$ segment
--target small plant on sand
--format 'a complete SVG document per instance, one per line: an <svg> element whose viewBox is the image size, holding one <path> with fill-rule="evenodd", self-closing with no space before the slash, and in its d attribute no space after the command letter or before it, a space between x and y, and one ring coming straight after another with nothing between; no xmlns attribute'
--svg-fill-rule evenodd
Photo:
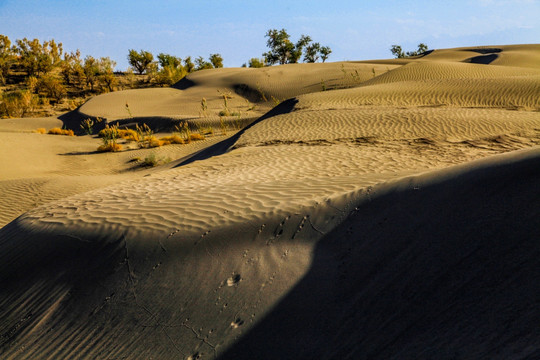
<svg viewBox="0 0 540 360"><path fill-rule="evenodd" d="M230 92L225 90L225 91L216 90L218 91L218 92L221 96L223 100L224 104L224 109L219 112L219 116L229 116L231 115L228 107L228 99L232 99L232 96Z"/></svg>
<svg viewBox="0 0 540 360"><path fill-rule="evenodd" d="M261 87L259 83L257 81L256 87L257 85L257 91L259 94L262 101L266 102L268 101L266 97L264 92L263 92Z"/></svg>
<svg viewBox="0 0 540 360"><path fill-rule="evenodd" d="M150 167L154 167L158 165L159 161L155 153L151 153L145 157L141 165L144 166Z"/></svg>
<svg viewBox="0 0 540 360"><path fill-rule="evenodd" d="M172 134L174 135L159 138L163 143L163 145L176 144L185 144L185 142L183 138L178 135L176 135Z"/></svg>
<svg viewBox="0 0 540 360"><path fill-rule="evenodd" d="M57 135L74 136L74 134L73 130L57 128L53 128L48 131L48 134Z"/></svg>
<svg viewBox="0 0 540 360"><path fill-rule="evenodd" d="M144 122L142 126L136 125L136 129L135 130L141 139L142 139L147 136L152 136L153 134L153 133L152 129L146 124Z"/></svg>
<svg viewBox="0 0 540 360"><path fill-rule="evenodd" d="M89 118L84 120L83 120L80 126L86 134L91 135L93 134L93 130L94 122Z"/></svg>
<svg viewBox="0 0 540 360"><path fill-rule="evenodd" d="M180 134L183 138L184 140L189 141L190 136L191 132L189 128L189 125L187 121L183 121L176 125L175 127L175 131Z"/></svg>
<svg viewBox="0 0 540 360"><path fill-rule="evenodd" d="M34 131L37 133L42 134L46 134L47 132L45 128L39 128Z"/></svg>
<svg viewBox="0 0 540 360"><path fill-rule="evenodd" d="M271 98L274 104L274 106L276 106L280 104L281 102L282 101L278 99L272 95Z"/></svg>
<svg viewBox="0 0 540 360"><path fill-rule="evenodd" d="M100 132L101 139L103 143L102 145L98 147L98 151L103 152L116 152L121 151L122 147L120 144L117 144L117 140L119 137L118 126L114 125L110 126L106 125L105 129Z"/></svg>
<svg viewBox="0 0 540 360"><path fill-rule="evenodd" d="M125 108L128 113L129 117L129 118L133 118L131 111L129 107L129 105L126 101Z"/></svg>
<svg viewBox="0 0 540 360"><path fill-rule="evenodd" d="M222 116L220 116L220 126L222 136L227 134L228 127Z"/></svg>
<svg viewBox="0 0 540 360"><path fill-rule="evenodd" d="M321 80L321 89L322 91L326 91L327 88L326 87L325 81L322 79Z"/></svg>
<svg viewBox="0 0 540 360"><path fill-rule="evenodd" d="M203 140L205 139L204 135L203 135L199 133L193 133L191 134L190 134L189 138L191 139L189 140L196 141Z"/></svg>
<svg viewBox="0 0 540 360"><path fill-rule="evenodd" d="M207 107L207 102L206 98L203 97L201 101L201 111L204 117L207 117L207 111L208 105Z"/></svg>

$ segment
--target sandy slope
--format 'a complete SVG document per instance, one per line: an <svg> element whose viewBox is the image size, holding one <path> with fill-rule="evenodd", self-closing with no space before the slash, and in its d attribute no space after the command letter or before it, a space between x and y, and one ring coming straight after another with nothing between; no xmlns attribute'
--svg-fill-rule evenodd
<svg viewBox="0 0 540 360"><path fill-rule="evenodd" d="M65 138L18 132L10 124L0 125L7 151L17 160L2 165L2 210L22 199L26 212L0 230L0 348L7 358L269 358L523 358L540 356L540 337L534 326L538 322L539 238L540 122L540 65L534 66L540 47L535 45L438 50L417 59L346 63L301 64L259 69L227 69L194 73L174 88L113 93L90 100L71 119L100 116L110 120L172 122L179 119L212 123L223 105L219 92L230 91L229 106L247 119L268 110L276 100L288 99L235 136L218 144L218 138L192 147L162 148L177 160L156 170L128 171L133 153L92 154L96 140L89 137ZM66 189L66 196L44 196L34 205L29 202L30 189L47 189L44 180ZM207 97L210 116L200 117L200 98ZM13 149L32 141L27 151L16 154ZM126 117L126 101L136 119Z"/></svg>

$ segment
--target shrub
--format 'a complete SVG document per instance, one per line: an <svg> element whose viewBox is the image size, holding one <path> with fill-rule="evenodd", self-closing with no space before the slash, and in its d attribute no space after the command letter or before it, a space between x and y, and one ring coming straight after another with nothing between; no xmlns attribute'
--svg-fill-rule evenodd
<svg viewBox="0 0 540 360"><path fill-rule="evenodd" d="M98 147L98 151L104 152L107 151L116 152L121 150L123 148L116 142L119 137L119 131L118 126L114 125L111 126L107 125L102 131L98 132L102 139L103 144Z"/></svg>
<svg viewBox="0 0 540 360"><path fill-rule="evenodd" d="M45 128L39 128L34 131L37 133L42 134L46 134L47 132Z"/></svg>
<svg viewBox="0 0 540 360"><path fill-rule="evenodd" d="M56 135L75 136L73 130L67 129L55 128L51 128L47 133L49 134Z"/></svg>
<svg viewBox="0 0 540 360"><path fill-rule="evenodd" d="M176 135L170 135L172 136L163 137L159 139L164 142L165 146L167 144L183 144L186 142L180 136Z"/></svg>
<svg viewBox="0 0 540 360"><path fill-rule="evenodd" d="M192 133L191 135L190 133L189 139L193 141L203 140L205 139L204 135L196 133Z"/></svg>
<svg viewBox="0 0 540 360"><path fill-rule="evenodd" d="M111 142L109 142L109 143L99 146L97 150L100 152L118 152L122 150L122 146L119 144Z"/></svg>
<svg viewBox="0 0 540 360"><path fill-rule="evenodd" d="M20 90L8 93L0 94L0 115L7 117L22 117L29 112L32 112L37 105L39 101L38 97L27 90Z"/></svg>
<svg viewBox="0 0 540 360"><path fill-rule="evenodd" d="M152 153L145 157L145 158L141 165L146 166L154 167L158 165L159 161L154 153Z"/></svg>

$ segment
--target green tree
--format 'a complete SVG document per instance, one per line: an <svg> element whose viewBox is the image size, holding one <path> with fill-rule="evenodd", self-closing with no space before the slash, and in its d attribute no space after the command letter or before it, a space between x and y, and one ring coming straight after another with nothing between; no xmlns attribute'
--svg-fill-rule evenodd
<svg viewBox="0 0 540 360"><path fill-rule="evenodd" d="M184 66L187 72L190 73L194 71L195 69L195 64L192 62L191 57L192 56L189 56L184 59Z"/></svg>
<svg viewBox="0 0 540 360"><path fill-rule="evenodd" d="M211 63L214 68L222 68L223 66L223 59L221 55L216 53L217 54L211 54L209 58L209 59Z"/></svg>
<svg viewBox="0 0 540 360"><path fill-rule="evenodd" d="M14 51L11 46L11 42L7 36L0 34L0 83L5 85L10 69L12 65L15 61Z"/></svg>
<svg viewBox="0 0 540 360"><path fill-rule="evenodd" d="M86 86L90 86L92 92L94 88L98 81L98 77L100 72L99 63L96 59L91 56L87 56L84 61L83 68L86 82Z"/></svg>
<svg viewBox="0 0 540 360"><path fill-rule="evenodd" d="M172 66L174 68L181 66L181 58L172 55L161 53L157 56L161 69L162 68L164 68L168 66Z"/></svg>
<svg viewBox="0 0 540 360"><path fill-rule="evenodd" d="M115 62L108 57L101 57L97 63L98 73L98 80L101 85L105 90L110 92L114 91L114 87L117 83L117 79L114 73L114 67L116 66L116 62Z"/></svg>
<svg viewBox="0 0 540 360"><path fill-rule="evenodd" d="M80 57L80 52L78 49L76 52L66 53L64 55L64 60L61 66L62 70L61 71L65 83L75 87L83 91L86 83L86 77L81 58Z"/></svg>
<svg viewBox="0 0 540 360"><path fill-rule="evenodd" d="M309 62L316 62L320 56L323 62L327 59L331 51L329 47L321 47L319 43L312 43L311 37L306 35L301 35L300 39L294 44L290 40L290 36L285 29L278 30L276 29L269 29L264 37L267 37L267 45L270 50L263 54L266 64L271 65L278 63L279 64L296 63L300 60L305 49L304 61Z"/></svg>
<svg viewBox="0 0 540 360"><path fill-rule="evenodd" d="M16 40L17 45L16 50L20 57L19 63L30 76L44 74L52 70L55 66L59 65L63 51L61 42L57 44L54 40L44 41L42 45L38 39L28 40L26 37L21 40Z"/></svg>
<svg viewBox="0 0 540 360"><path fill-rule="evenodd" d="M150 52L142 50L139 52L133 49L130 49L128 55L128 60L131 66L140 74L142 74L147 71L149 66L153 61L153 56Z"/></svg>
<svg viewBox="0 0 540 360"><path fill-rule="evenodd" d="M298 40L290 54L289 61L289 63L297 63L301 57L303 52L304 47L305 47L312 41L310 37L305 35L301 35L300 39Z"/></svg>
<svg viewBox="0 0 540 360"><path fill-rule="evenodd" d="M323 63L327 60L329 56L332 52L332 50L327 46L322 46L320 49L319 54L320 52L321 59Z"/></svg>
<svg viewBox="0 0 540 360"><path fill-rule="evenodd" d="M319 59L320 45L320 44L316 42L317 43L312 43L307 46L306 49L304 57L304 62L310 63L314 63Z"/></svg>
<svg viewBox="0 0 540 360"><path fill-rule="evenodd" d="M278 63L281 64L285 64L289 61L291 54L294 50L294 44L289 40L290 36L285 29L278 30L276 29L269 29L264 37L267 37L267 45L270 50L262 55L265 57L265 62L271 65Z"/></svg>
<svg viewBox="0 0 540 360"><path fill-rule="evenodd" d="M399 45L392 45L391 49L390 50L393 55L397 58L403 58L417 56L424 54L428 50L428 46L424 43L420 43L416 51L411 51L405 52L403 51L401 46Z"/></svg>
<svg viewBox="0 0 540 360"><path fill-rule="evenodd" d="M251 68L261 68L265 66L264 59L252 58L249 61L248 66Z"/></svg>
<svg viewBox="0 0 540 360"><path fill-rule="evenodd" d="M201 56L200 56L195 59L196 69L197 70L212 69L213 67L212 63L208 62Z"/></svg>

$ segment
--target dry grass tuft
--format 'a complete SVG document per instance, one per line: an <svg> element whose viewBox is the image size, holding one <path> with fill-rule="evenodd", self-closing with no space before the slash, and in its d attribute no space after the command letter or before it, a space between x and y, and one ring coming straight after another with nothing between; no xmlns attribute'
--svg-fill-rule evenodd
<svg viewBox="0 0 540 360"><path fill-rule="evenodd" d="M56 135L75 136L73 130L57 128L51 128L47 133L49 134Z"/></svg>
<svg viewBox="0 0 540 360"><path fill-rule="evenodd" d="M111 142L108 143L100 146L99 146L97 150L100 152L117 152L122 150L122 146L119 144Z"/></svg>
<svg viewBox="0 0 540 360"><path fill-rule="evenodd" d="M41 134L46 134L47 132L45 128L39 128L34 131L35 132Z"/></svg>
<svg viewBox="0 0 540 360"><path fill-rule="evenodd" d="M203 140L205 139L204 135L196 133L193 133L189 135L189 139L193 141Z"/></svg>
<svg viewBox="0 0 540 360"><path fill-rule="evenodd" d="M170 135L172 136L161 137L160 140L164 142L164 145L171 144L184 144L185 142L183 138L178 135Z"/></svg>

